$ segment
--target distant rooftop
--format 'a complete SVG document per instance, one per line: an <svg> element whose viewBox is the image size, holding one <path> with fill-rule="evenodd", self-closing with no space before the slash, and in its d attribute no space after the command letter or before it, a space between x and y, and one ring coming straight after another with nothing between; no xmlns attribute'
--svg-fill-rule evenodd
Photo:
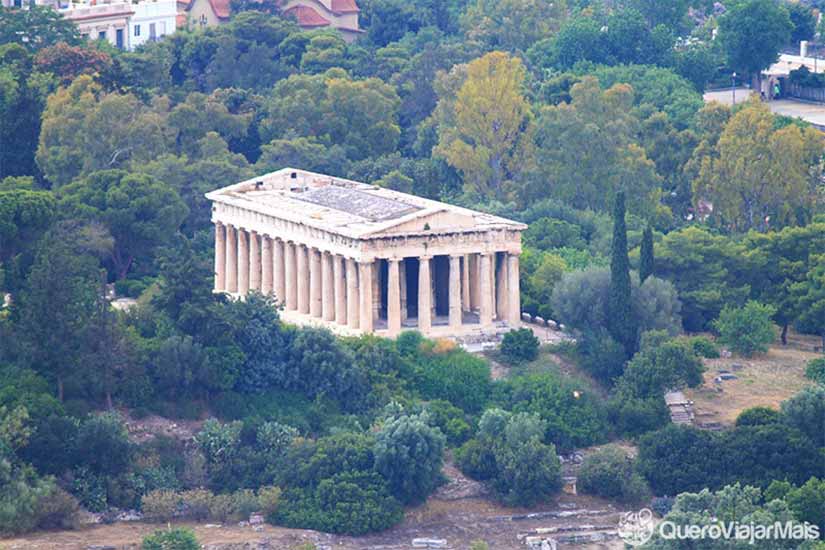
<svg viewBox="0 0 825 550"><path fill-rule="evenodd" d="M397 233L447 233L507 229L521 231L527 227L523 224L495 216L356 181L289 168L280 170L205 194L207 198L217 203L237 207L296 222L353 238L362 238Z"/></svg>

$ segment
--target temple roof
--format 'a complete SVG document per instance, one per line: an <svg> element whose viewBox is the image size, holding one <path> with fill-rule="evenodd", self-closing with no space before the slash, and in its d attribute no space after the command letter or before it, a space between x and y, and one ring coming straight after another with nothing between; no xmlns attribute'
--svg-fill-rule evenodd
<svg viewBox="0 0 825 550"><path fill-rule="evenodd" d="M368 184L290 168L286 168L208 193L206 197L211 201L298 223L351 238L373 238L403 234L408 235L442 234L496 230L525 230L526 225L499 217Z"/></svg>

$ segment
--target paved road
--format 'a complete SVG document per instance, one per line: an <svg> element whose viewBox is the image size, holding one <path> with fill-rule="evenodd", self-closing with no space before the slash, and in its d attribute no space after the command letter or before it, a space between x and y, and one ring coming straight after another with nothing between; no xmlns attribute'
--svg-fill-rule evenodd
<svg viewBox="0 0 825 550"><path fill-rule="evenodd" d="M776 114L802 119L821 128L825 128L825 104L786 99L767 102L772 112ZM731 105L733 102L733 92L729 88L728 90L709 92L704 94L705 102L716 101L726 105ZM745 88L737 88L735 93L737 103L744 101L753 93L752 90Z"/></svg>

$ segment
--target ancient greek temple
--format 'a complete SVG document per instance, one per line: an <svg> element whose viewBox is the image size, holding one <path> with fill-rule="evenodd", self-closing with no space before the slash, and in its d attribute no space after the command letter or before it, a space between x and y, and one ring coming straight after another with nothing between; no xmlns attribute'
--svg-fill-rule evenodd
<svg viewBox="0 0 825 550"><path fill-rule="evenodd" d="M284 169L208 193L206 197L212 202L212 220L215 225L215 291L241 297L252 291L273 295L282 307L281 316L286 322L321 325L343 334L373 333L393 337L410 328L432 337L487 336L519 325L520 318L519 275L522 223L363 183L292 169Z"/></svg>

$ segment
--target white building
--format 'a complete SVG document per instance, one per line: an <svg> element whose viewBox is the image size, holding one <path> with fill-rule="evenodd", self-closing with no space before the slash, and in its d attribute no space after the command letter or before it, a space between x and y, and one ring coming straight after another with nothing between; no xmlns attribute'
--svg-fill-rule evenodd
<svg viewBox="0 0 825 550"><path fill-rule="evenodd" d="M144 0L133 4L134 13L129 20L129 42L128 49L134 49L145 43L158 40L167 34L171 34L176 30L177 8L177 0Z"/></svg>
<svg viewBox="0 0 825 550"><path fill-rule="evenodd" d="M106 40L119 49L129 49L129 21L134 13L134 6L131 2L117 1L107 1L105 2L92 2L80 4L71 4L59 10L64 17L76 24L82 37L91 40Z"/></svg>

